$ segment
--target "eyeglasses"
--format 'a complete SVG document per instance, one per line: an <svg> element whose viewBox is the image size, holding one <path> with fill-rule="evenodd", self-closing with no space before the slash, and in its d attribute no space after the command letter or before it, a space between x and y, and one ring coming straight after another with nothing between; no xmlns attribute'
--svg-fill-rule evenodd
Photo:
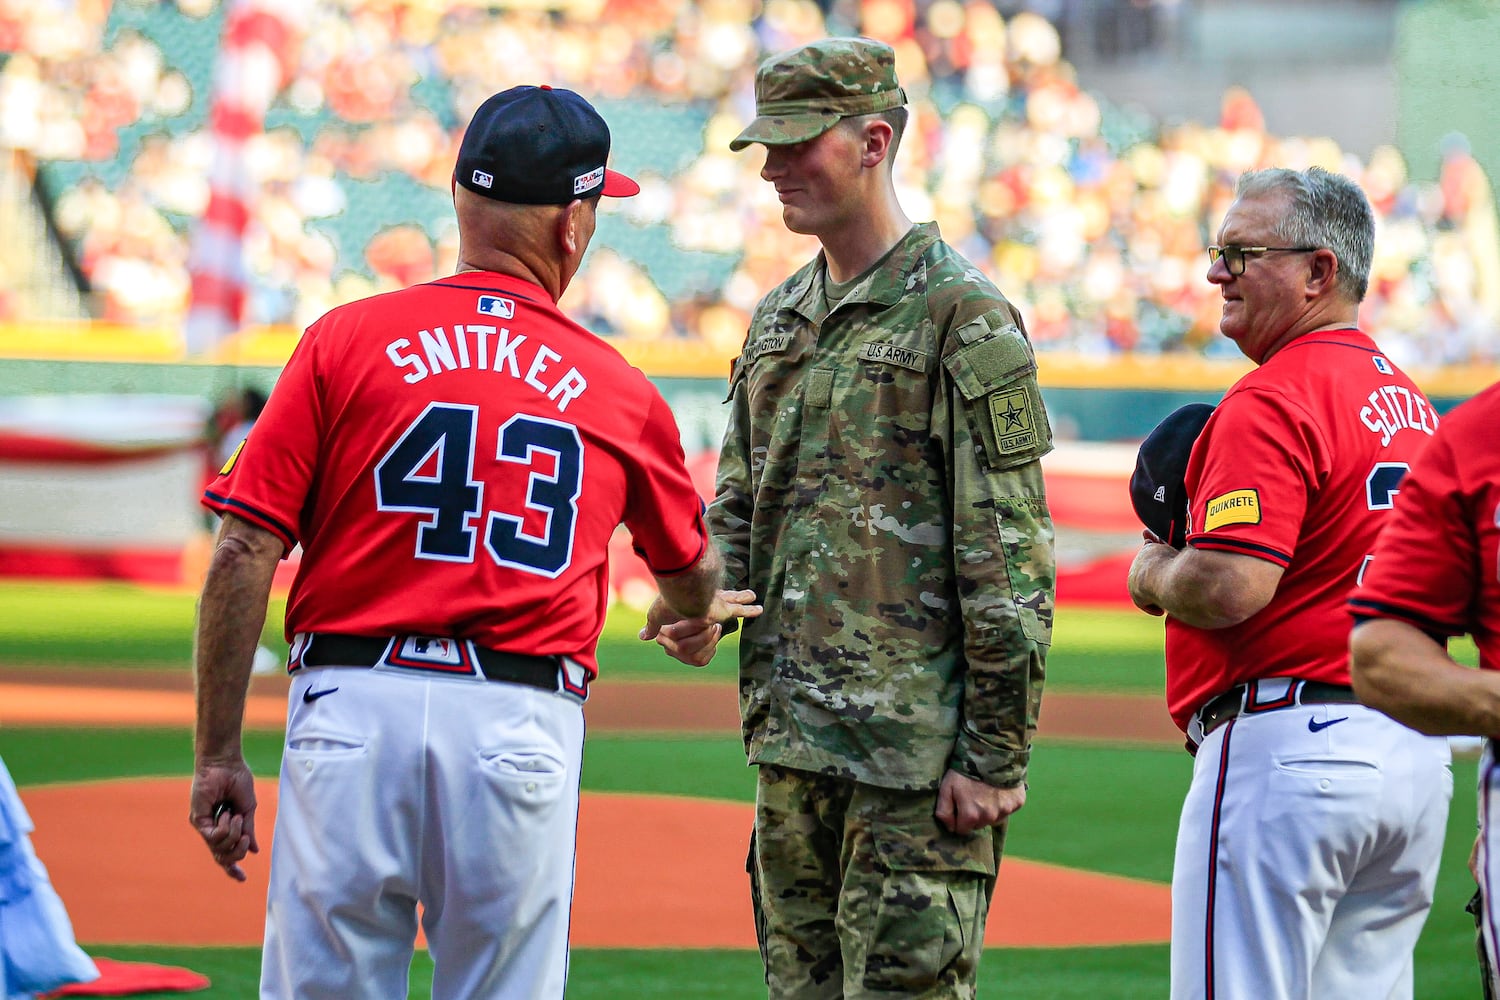
<svg viewBox="0 0 1500 1000"><path fill-rule="evenodd" d="M1279 247L1227 245L1221 246L1214 245L1206 248L1211 264L1218 261L1221 256L1225 259L1227 269L1232 276L1238 276L1244 274L1247 256L1279 251L1288 252L1313 252L1323 248L1317 247Z"/></svg>

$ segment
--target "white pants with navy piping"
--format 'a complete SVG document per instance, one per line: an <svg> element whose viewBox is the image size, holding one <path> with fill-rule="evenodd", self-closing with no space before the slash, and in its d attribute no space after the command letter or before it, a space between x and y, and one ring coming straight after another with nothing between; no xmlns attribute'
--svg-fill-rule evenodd
<svg viewBox="0 0 1500 1000"><path fill-rule="evenodd" d="M1446 740L1419 734L1359 704L1298 704L1276 710L1240 715L1215 729L1200 746L1182 813L1174 863L1171 972L1171 1000L1409 1000L1413 995L1412 952L1431 905L1452 791L1451 755Z"/></svg>
<svg viewBox="0 0 1500 1000"><path fill-rule="evenodd" d="M1500 949L1500 847L1500 761L1496 760L1494 740L1485 739L1479 764L1477 796L1479 828L1476 864L1483 908L1480 917L1480 931L1490 964L1490 989L1496 996L1500 996Z"/></svg>

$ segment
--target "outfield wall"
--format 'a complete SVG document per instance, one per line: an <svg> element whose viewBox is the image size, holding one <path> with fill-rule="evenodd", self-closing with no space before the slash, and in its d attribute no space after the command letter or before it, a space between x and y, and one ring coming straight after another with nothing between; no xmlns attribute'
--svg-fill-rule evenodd
<svg viewBox="0 0 1500 1000"><path fill-rule="evenodd" d="M1038 359L1042 392L1057 438L1089 442L1139 442L1161 418L1186 402L1217 402L1225 389L1249 369L1248 362L1135 356L1081 357L1044 354ZM0 357L0 397L44 393L193 394L212 404L248 385L270 390L282 365L263 363L265 349L244 354L258 363L190 363L179 360L131 358ZM618 345L625 356L649 375L675 410L687 450L718 447L722 433L728 359L710 357L680 344ZM1500 378L1500 367L1412 371L1442 413Z"/></svg>
<svg viewBox="0 0 1500 1000"><path fill-rule="evenodd" d="M284 330L250 331L225 343L214 357L190 363L166 333L95 325L30 331L37 337L20 336L17 328L0 326L0 576L69 576L115 578L196 587L206 562L212 521L196 504L199 492L213 469L205 434L213 407L249 385L270 391L296 336ZM1043 354L1039 360L1042 389L1059 446L1043 463L1058 539L1060 600L1104 604L1126 601L1123 578L1140 536L1126 489L1137 443L1162 417L1187 401L1216 402L1249 363L1173 357L1068 357ZM618 343L626 357L652 377L674 409L699 489L709 498L725 417L723 402L728 362L681 342ZM1500 377L1500 371L1469 369L1413 373L1443 412ZM635 603L652 593L650 578L622 535L613 549L614 596ZM284 586L296 564L293 558L278 578Z"/></svg>
<svg viewBox="0 0 1500 1000"><path fill-rule="evenodd" d="M0 577L116 579L196 589L207 564L214 519L198 505L198 496L216 468L203 433L210 409L201 395L120 395L75 393L0 397ZM1061 599L1106 604L1124 602L1124 571L1140 537L1126 491L1135 449L1128 444L1093 444L1065 441L1042 462L1058 534ZM611 546L611 585L614 599L641 606L655 594L651 577L621 529ZM705 501L713 496L717 448L700 443L687 448L693 479ZM278 572L279 585L288 586L300 556L295 551Z"/></svg>

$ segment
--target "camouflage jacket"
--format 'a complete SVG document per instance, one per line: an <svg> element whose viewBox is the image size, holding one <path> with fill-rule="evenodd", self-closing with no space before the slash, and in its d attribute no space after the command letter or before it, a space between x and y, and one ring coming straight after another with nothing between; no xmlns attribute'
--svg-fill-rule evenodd
<svg viewBox="0 0 1500 1000"><path fill-rule="evenodd" d="M935 223L917 226L829 312L821 255L760 302L730 379L730 412L709 523L728 565L726 586L753 588L766 611L746 624L741 641L740 697L744 739L751 762L778 764L894 788L934 788L949 767L998 787L1024 780L1050 645L1055 579L1053 536L1039 460L1051 447L1051 433L1037 385L1035 360L1018 314L987 278L941 240Z"/></svg>

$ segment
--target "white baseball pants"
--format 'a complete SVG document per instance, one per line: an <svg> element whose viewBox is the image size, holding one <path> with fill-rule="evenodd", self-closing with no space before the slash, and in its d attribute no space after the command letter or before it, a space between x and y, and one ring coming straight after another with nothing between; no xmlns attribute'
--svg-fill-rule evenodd
<svg viewBox="0 0 1500 1000"><path fill-rule="evenodd" d="M1309 704L1238 716L1214 730L1200 746L1180 822L1172 886L1171 998L1177 1000L1408 1000L1412 997L1412 951L1430 909L1452 792L1451 754L1446 740L1419 734L1359 704Z"/></svg>
<svg viewBox="0 0 1500 1000"><path fill-rule="evenodd" d="M1490 964L1490 990L1500 991L1500 933L1500 876L1500 762L1496 758L1494 740L1485 739L1478 769L1478 807L1479 833L1476 863L1483 907L1480 922L1480 931Z"/></svg>
<svg viewBox="0 0 1500 1000"><path fill-rule="evenodd" d="M537 1000L564 996L584 721L579 701L522 685L381 669L324 667L299 671L293 678L270 869L261 1000L389 1000L406 996L418 914L434 961L433 1000Z"/></svg>

